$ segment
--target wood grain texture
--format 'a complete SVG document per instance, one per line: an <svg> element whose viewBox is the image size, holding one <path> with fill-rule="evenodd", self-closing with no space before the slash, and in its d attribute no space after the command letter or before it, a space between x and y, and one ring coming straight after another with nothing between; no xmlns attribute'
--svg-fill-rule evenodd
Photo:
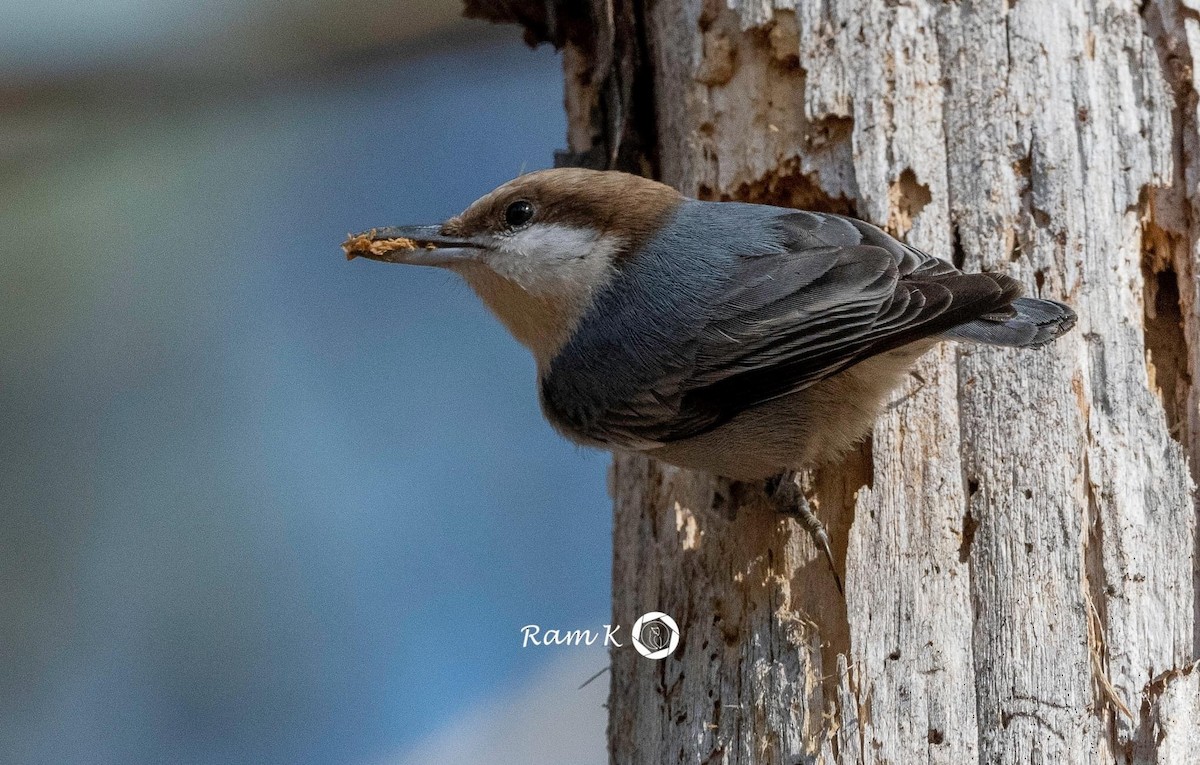
<svg viewBox="0 0 1200 765"><path fill-rule="evenodd" d="M645 8L620 3L616 16L640 31L653 83L654 162L664 180L688 194L854 213L931 252L1019 278L1031 293L1068 300L1080 314L1078 329L1045 351L943 345L928 354L862 451L814 473L809 489L843 562L847 596L841 598L804 532L778 516L754 489L625 456L614 460L614 621L625 625L647 610L665 610L680 623L684 636L676 656L657 663L615 650L609 708L613 763L1187 763L1200 757L1200 694L1195 477L1200 452L1200 170L1200 4L1193 0L1110 2L1075 0L820 0L658 0ZM571 150L586 153L616 129L597 119L595 60L568 43L565 57ZM612 15L613 5L594 0L592 16Z"/></svg>

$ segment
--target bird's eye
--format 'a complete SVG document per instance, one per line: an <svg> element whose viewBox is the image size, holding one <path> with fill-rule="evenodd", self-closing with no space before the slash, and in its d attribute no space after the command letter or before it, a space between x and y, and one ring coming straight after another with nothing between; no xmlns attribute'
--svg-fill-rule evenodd
<svg viewBox="0 0 1200 765"><path fill-rule="evenodd" d="M511 203L507 208L505 214L505 220L508 226L515 228L522 226L530 221L534 214L534 208L532 204L525 200L521 200Z"/></svg>

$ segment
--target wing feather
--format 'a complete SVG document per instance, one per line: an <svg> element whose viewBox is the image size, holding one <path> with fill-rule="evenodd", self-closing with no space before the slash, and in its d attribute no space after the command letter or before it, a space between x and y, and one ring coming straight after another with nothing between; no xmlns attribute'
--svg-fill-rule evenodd
<svg viewBox="0 0 1200 765"><path fill-rule="evenodd" d="M798 391L870 357L949 330L983 316L1003 314L1020 292L1018 282L999 274L964 274L951 264L903 244L863 221L816 213L783 210L772 221L784 245L726 259L718 269L686 259L693 253L648 256L643 272L613 286L591 325L585 321L564 353L567 363L554 363L542 386L543 405L552 421L569 432L595 442L633 448L649 448L709 431L745 410ZM707 268L688 283L709 286L676 301L677 284L689 278L676 269ZM613 343L613 336L630 338L627 345Z"/></svg>

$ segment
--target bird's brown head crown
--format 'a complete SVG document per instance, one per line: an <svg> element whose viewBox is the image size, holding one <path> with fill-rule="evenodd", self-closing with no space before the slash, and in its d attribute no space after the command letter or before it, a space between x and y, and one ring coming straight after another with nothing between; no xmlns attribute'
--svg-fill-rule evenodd
<svg viewBox="0 0 1200 765"><path fill-rule="evenodd" d="M635 251L659 228L667 217L684 200L679 192L659 182L622 172L589 170L578 168L558 168L528 173L502 185L475 202L462 213L446 221L442 228L444 235L464 238L486 234L498 234L536 224L553 224L580 229L590 229L600 236L618 238L623 242L621 255Z"/></svg>

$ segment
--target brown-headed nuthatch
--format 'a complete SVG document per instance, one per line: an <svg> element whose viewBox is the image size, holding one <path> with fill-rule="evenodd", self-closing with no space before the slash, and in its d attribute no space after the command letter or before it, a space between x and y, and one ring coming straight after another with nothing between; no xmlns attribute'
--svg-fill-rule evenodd
<svg viewBox="0 0 1200 765"><path fill-rule="evenodd" d="M619 172L555 169L526 174L496 189L441 225L378 228L351 238L343 245L349 258L359 255L387 262L438 266L458 272L536 360L541 405L547 419L567 438L588 446L643 453L665 462L741 480L760 479L820 463L850 448L868 432L886 400L923 352L944 338L1020 348L1045 345L1073 327L1075 314L1057 301L1024 297L1019 282L1000 273L964 273L950 263L905 245L870 224L842 216L761 205L688 199L662 183ZM805 506L798 511L827 549L827 542Z"/></svg>

